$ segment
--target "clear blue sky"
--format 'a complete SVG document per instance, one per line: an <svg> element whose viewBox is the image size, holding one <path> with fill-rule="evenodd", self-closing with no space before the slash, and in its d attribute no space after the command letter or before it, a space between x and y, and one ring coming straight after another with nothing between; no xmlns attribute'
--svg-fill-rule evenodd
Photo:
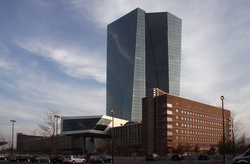
<svg viewBox="0 0 250 164"><path fill-rule="evenodd" d="M190 99L217 106L221 105L220 95L225 95L225 108L237 112L237 118L245 122L247 132L250 128L250 102L250 25L250 0L212 0L206 1L194 0L190 1L184 0L136 0L132 1L122 0L59 0L55 1L47 0L0 0L0 133L8 139L11 135L11 119L16 119L15 132L30 134L44 118L44 113L48 107L60 110L63 116L93 115L106 114L106 31L108 24L138 7L148 12L163 12L167 11L182 19L182 43L181 96Z"/></svg>

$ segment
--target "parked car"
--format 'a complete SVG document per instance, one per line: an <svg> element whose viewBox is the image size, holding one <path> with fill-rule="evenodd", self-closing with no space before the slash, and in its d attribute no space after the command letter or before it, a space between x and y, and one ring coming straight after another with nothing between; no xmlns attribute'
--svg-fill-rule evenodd
<svg viewBox="0 0 250 164"><path fill-rule="evenodd" d="M14 157L10 157L9 160L11 162L29 162L30 160L28 156L12 156Z"/></svg>
<svg viewBox="0 0 250 164"><path fill-rule="evenodd" d="M50 162L50 158L47 156L33 156L30 158L30 162L34 163L37 162Z"/></svg>
<svg viewBox="0 0 250 164"><path fill-rule="evenodd" d="M62 156L54 156L51 160L51 162L55 163L58 162L60 163L63 162L64 157Z"/></svg>
<svg viewBox="0 0 250 164"><path fill-rule="evenodd" d="M102 163L102 158L98 155L92 155L88 158L87 162L96 163Z"/></svg>
<svg viewBox="0 0 250 164"><path fill-rule="evenodd" d="M7 156L4 154L0 154L0 160L7 160Z"/></svg>
<svg viewBox="0 0 250 164"><path fill-rule="evenodd" d="M89 155L88 157L87 155L87 160L86 158L87 162L96 163L102 163L102 161L103 161L101 157L97 155Z"/></svg>
<svg viewBox="0 0 250 164"><path fill-rule="evenodd" d="M177 161L184 160L184 158L182 154L176 154L172 156L171 160L173 161Z"/></svg>
<svg viewBox="0 0 250 164"><path fill-rule="evenodd" d="M145 158L146 161L155 161L160 160L160 156L154 153L152 154L147 154Z"/></svg>
<svg viewBox="0 0 250 164"><path fill-rule="evenodd" d="M35 162L41 162L39 161L37 156L33 156L31 157L30 158L30 162L34 163Z"/></svg>
<svg viewBox="0 0 250 164"><path fill-rule="evenodd" d="M50 157L46 156L41 156L37 158L40 160L38 161L43 162L50 162Z"/></svg>
<svg viewBox="0 0 250 164"><path fill-rule="evenodd" d="M111 163L112 161L112 156L108 155L104 155L100 156L100 157L104 163Z"/></svg>
<svg viewBox="0 0 250 164"><path fill-rule="evenodd" d="M86 159L82 158L84 157L72 156L73 155L69 156L65 156L63 160L64 163L73 163L71 164L80 163L86 163Z"/></svg>
<svg viewBox="0 0 250 164"><path fill-rule="evenodd" d="M209 156L206 154L200 154L198 158L200 160L209 160Z"/></svg>
<svg viewBox="0 0 250 164"><path fill-rule="evenodd" d="M233 157L233 164L242 164L246 163L244 164L250 163L250 148L242 154L238 156L237 155L234 159Z"/></svg>

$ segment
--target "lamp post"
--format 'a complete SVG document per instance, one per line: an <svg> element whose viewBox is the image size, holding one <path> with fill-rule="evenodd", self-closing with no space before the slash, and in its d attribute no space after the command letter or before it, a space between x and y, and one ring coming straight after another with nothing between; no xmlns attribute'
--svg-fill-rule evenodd
<svg viewBox="0 0 250 164"><path fill-rule="evenodd" d="M58 120L60 117L58 114L53 116L55 117L53 118L56 118L56 157L57 155L57 142L58 128Z"/></svg>
<svg viewBox="0 0 250 164"><path fill-rule="evenodd" d="M114 125L114 116L115 110L113 109L109 110L112 112L112 137L111 135L112 139L111 138L112 142L112 164L114 164L114 151L113 153L114 145L113 137L113 133L114 129L113 131Z"/></svg>
<svg viewBox="0 0 250 164"><path fill-rule="evenodd" d="M14 133L14 123L17 121L13 119L14 120L10 120L11 123L12 121L12 143L11 156L13 156L13 147Z"/></svg>
<svg viewBox="0 0 250 164"><path fill-rule="evenodd" d="M225 163L225 131L224 118L224 98L223 94L220 98L222 101L222 108L223 122L223 163Z"/></svg>

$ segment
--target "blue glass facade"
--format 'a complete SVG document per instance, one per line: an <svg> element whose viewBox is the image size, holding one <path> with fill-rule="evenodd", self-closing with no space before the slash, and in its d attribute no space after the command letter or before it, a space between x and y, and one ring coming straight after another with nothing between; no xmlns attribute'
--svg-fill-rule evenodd
<svg viewBox="0 0 250 164"><path fill-rule="evenodd" d="M146 14L146 18L147 22L146 27L146 90L153 88L158 88L167 93L173 94L174 95L179 96L180 88L180 79L181 57L181 19L167 12L161 13L150 13Z"/></svg>
<svg viewBox="0 0 250 164"><path fill-rule="evenodd" d="M108 25L107 42L107 79L106 114L109 116L113 116L109 109L116 109L114 117L132 121L142 121L142 98L146 96L146 90L155 87L159 88L168 93L179 95L180 75L180 63L181 41L181 20L178 18L166 12L162 13L148 13L138 8L110 24Z"/></svg>
<svg viewBox="0 0 250 164"><path fill-rule="evenodd" d="M108 127L111 122L112 121L107 119L101 118L87 118L89 119L83 118L85 119L69 119L63 120L62 124L63 124L62 132L76 131L85 130L91 130L89 129L104 131Z"/></svg>

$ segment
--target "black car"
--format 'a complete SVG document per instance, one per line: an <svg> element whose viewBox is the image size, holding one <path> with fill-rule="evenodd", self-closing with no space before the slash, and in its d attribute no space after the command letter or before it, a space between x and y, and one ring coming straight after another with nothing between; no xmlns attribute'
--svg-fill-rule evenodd
<svg viewBox="0 0 250 164"><path fill-rule="evenodd" d="M15 157L10 157L9 160L11 162L29 162L30 160L28 156L13 156Z"/></svg>
<svg viewBox="0 0 250 164"><path fill-rule="evenodd" d="M38 158L36 157L38 156L33 156L31 157L30 158L30 162L34 163L35 162L40 162Z"/></svg>
<svg viewBox="0 0 250 164"><path fill-rule="evenodd" d="M206 154L200 154L198 158L200 160L209 160L209 156Z"/></svg>
<svg viewBox="0 0 250 164"><path fill-rule="evenodd" d="M102 155L104 156L100 156L100 157L104 163L111 163L112 161L112 156L108 155Z"/></svg>
<svg viewBox="0 0 250 164"><path fill-rule="evenodd" d="M172 156L171 160L174 161L179 161L184 160L184 158L182 154L176 154Z"/></svg>
<svg viewBox="0 0 250 164"><path fill-rule="evenodd" d="M146 161L156 161L160 160L160 156L154 153L152 154L147 154L145 158Z"/></svg>
<svg viewBox="0 0 250 164"><path fill-rule="evenodd" d="M57 162L61 163L63 161L63 157L61 156L54 156L51 160L51 162L56 163Z"/></svg>
<svg viewBox="0 0 250 164"><path fill-rule="evenodd" d="M34 163L37 162L37 163L42 162L50 162L50 158L46 156L33 156L30 158L30 162Z"/></svg>
<svg viewBox="0 0 250 164"><path fill-rule="evenodd" d="M102 158L99 157L101 156L95 155L88 155L86 158L87 162L96 163L102 163Z"/></svg>

